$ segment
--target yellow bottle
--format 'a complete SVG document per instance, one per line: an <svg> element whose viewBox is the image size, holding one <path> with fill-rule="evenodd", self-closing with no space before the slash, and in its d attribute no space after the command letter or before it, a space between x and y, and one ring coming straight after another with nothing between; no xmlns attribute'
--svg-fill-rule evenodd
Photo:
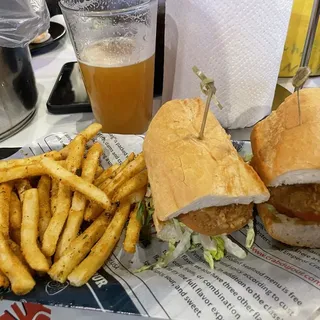
<svg viewBox="0 0 320 320"><path fill-rule="evenodd" d="M288 31L281 64L279 76L282 77L290 77L294 76L300 64L301 57L303 50L313 4L314 0L294 0ZM309 66L312 72L312 75L320 75L320 21L319 21L311 55Z"/></svg>

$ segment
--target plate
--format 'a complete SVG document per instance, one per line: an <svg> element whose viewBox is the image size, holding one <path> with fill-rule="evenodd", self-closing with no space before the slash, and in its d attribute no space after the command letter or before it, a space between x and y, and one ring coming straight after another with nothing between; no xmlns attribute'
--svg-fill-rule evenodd
<svg viewBox="0 0 320 320"><path fill-rule="evenodd" d="M50 33L51 37L46 41L41 43L35 44L30 44L29 46L31 53L34 53L38 51L43 48L45 48L52 45L52 44L57 42L59 40L66 34L66 30L64 26L58 23L54 22L50 22L50 27L48 31Z"/></svg>

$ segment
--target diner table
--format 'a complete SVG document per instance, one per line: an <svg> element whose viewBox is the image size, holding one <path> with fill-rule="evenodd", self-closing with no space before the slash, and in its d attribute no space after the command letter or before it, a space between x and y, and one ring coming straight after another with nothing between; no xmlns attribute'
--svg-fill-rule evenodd
<svg viewBox="0 0 320 320"><path fill-rule="evenodd" d="M48 112L46 103L62 66L67 62L76 61L76 57L71 44L68 34L65 35L53 49L44 53L39 53L33 56L32 63L35 74L39 96L38 102L37 111L33 119L25 128L15 135L0 143L0 147L20 147L35 140L40 137L53 132L77 132L83 129L95 120L92 113L80 113L56 115ZM229 131L233 139L238 140L249 140L250 136L251 128L240 129L230 130ZM278 84L286 87L289 91L293 91L290 78L283 78L278 80ZM316 87L320 86L320 77L313 77L307 82L306 87ZM50 19L65 26L65 22L62 15L56 15ZM161 97L155 97L154 102L154 113L161 106Z"/></svg>
<svg viewBox="0 0 320 320"><path fill-rule="evenodd" d="M79 132L93 122L94 118L92 113L80 113L55 115L48 112L46 105L48 98L62 66L67 62L76 61L76 57L67 33L52 50L42 53L35 54L32 58L32 63L35 74L39 96L37 110L36 114L30 123L18 133L4 141L0 143L0 149L4 148L21 147L35 140L40 137L53 132ZM106 313L94 311L50 306L51 313L50 319L108 319L123 320L133 316L121 314ZM249 140L251 128L246 129L228 130L233 140ZM290 91L293 91L290 78L278 79L278 83ZM0 304L0 317L4 311L10 309L12 302L4 299ZM307 87L320 87L320 77L316 77L310 79L307 83ZM58 15L51 18L52 21L65 25L65 23L62 15ZM154 113L161 106L161 97L154 98ZM143 317L135 316L135 320L143 319Z"/></svg>

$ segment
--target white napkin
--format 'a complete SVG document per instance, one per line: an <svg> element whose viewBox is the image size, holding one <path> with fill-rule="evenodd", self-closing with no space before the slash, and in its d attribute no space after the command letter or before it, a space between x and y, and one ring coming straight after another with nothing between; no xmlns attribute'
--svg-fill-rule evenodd
<svg viewBox="0 0 320 320"><path fill-rule="evenodd" d="M208 78L214 78L217 90L216 94L224 109L220 110L211 103L211 109L225 128L241 128L254 125L258 121L270 113L289 21L292 5L292 0L200 0L166 0L166 9L165 53L163 102L171 99L192 97L200 95L200 81L192 71L192 66L196 65Z"/></svg>

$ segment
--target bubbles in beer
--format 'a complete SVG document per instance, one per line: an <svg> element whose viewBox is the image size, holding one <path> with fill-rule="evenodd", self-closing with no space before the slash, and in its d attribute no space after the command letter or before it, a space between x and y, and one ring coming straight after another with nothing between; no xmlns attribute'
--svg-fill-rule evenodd
<svg viewBox="0 0 320 320"><path fill-rule="evenodd" d="M149 57L141 57L141 51L137 49L136 42L135 40L130 39L122 37L117 37L115 38L111 38L91 44L91 45L86 47L80 54L80 58L81 62L94 66L109 67L117 67L129 65L137 63L142 59L145 59Z"/></svg>

